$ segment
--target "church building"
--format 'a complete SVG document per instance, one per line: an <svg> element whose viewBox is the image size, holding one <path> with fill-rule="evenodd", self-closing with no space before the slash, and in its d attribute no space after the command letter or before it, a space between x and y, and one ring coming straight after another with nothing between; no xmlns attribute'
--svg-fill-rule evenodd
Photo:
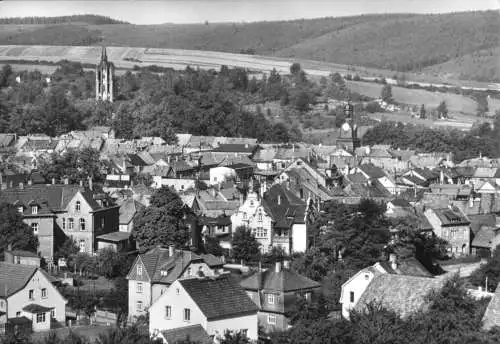
<svg viewBox="0 0 500 344"><path fill-rule="evenodd" d="M113 85L114 73L115 69L113 63L109 62L107 56L106 48L104 46L102 49L100 62L96 67L96 100L99 100L113 102Z"/></svg>
<svg viewBox="0 0 500 344"><path fill-rule="evenodd" d="M337 146L344 149L349 152L354 152L356 148L360 147L360 140L357 135L357 125L354 121L353 114L354 116L354 107L351 103L347 103L344 109L345 117L345 121L342 125L340 129L340 136L337 140Z"/></svg>

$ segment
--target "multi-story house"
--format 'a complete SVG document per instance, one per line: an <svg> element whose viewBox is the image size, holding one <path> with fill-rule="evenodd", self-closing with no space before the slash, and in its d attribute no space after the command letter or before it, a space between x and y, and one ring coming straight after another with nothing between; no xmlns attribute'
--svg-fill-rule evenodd
<svg viewBox="0 0 500 344"><path fill-rule="evenodd" d="M209 254L205 255L199 255L190 251L182 250L176 250L172 246L168 248L157 247L137 256L127 276L129 287L129 301L128 314L131 319L146 314L148 309L169 287L176 279L189 278L195 276L215 276L223 273L223 259L214 256Z"/></svg>
<svg viewBox="0 0 500 344"><path fill-rule="evenodd" d="M221 276L217 278L200 278L194 277L176 280L172 285L151 307L149 311L149 324L150 336L166 339L165 331L180 330L184 329L188 326L200 325L214 342L219 341L227 330L241 333L251 340L256 341L258 337L258 308L234 278L229 276Z"/></svg>
<svg viewBox="0 0 500 344"><path fill-rule="evenodd" d="M256 239L261 245L262 252L267 252L274 247L280 248L288 253L305 251L308 245L308 236L307 229L313 213L311 202L308 205L280 184L276 184L269 189L262 198L254 191L251 185L247 198L240 207L231 217L233 234L237 227L243 226L251 229Z"/></svg>
<svg viewBox="0 0 500 344"><path fill-rule="evenodd" d="M470 222L464 214L456 207L449 207L447 208L439 208L437 209L429 208L424 211L424 214L433 228L433 231L436 236L446 240L448 243L448 251L450 254L461 255L468 255L470 252L471 238L471 234Z"/></svg>
<svg viewBox="0 0 500 344"><path fill-rule="evenodd" d="M249 296L259 308L258 318L259 322L259 326L263 327L265 331L284 331L288 329L289 325L289 320L286 315L292 308L299 298L310 300L314 292L317 292L322 285L289 269L287 262L283 269L279 261L274 270L259 271L247 278L241 281L240 284L245 290Z"/></svg>
<svg viewBox="0 0 500 344"><path fill-rule="evenodd" d="M119 207L110 204L106 198L101 198L89 189L77 185L57 184L49 185L29 185L6 189L0 195L0 201L6 202L15 205L23 216L24 222L30 226L39 240L39 252L41 256L49 260L53 257L58 245L64 242L65 237L71 236L76 240L81 252L93 254L97 247L96 237L100 235L118 230Z"/></svg>
<svg viewBox="0 0 500 344"><path fill-rule="evenodd" d="M53 322L64 322L66 317L65 308L67 301L52 283L49 275L39 267L31 265L13 264L4 262L0 262L0 314L6 313L7 323L3 326L7 327L16 323L30 323L31 327L33 331L41 331L50 329Z"/></svg>

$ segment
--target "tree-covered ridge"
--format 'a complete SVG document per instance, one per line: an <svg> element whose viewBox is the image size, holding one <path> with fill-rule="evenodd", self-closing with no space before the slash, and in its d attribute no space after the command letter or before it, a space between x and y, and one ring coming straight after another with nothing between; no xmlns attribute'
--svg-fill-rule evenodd
<svg viewBox="0 0 500 344"><path fill-rule="evenodd" d="M363 138L363 144L367 145L382 144L386 144L390 145L394 148L409 149L430 153L435 152L453 152L455 161L460 161L482 155L493 158L500 157L500 113L497 113L494 124L485 123L475 127L469 132L465 132L455 129L451 130L443 129L434 129L423 126L385 121L377 125L368 131Z"/></svg>
<svg viewBox="0 0 500 344"><path fill-rule="evenodd" d="M24 24L31 25L33 24L38 25L43 24L55 24L78 23L85 23L91 25L121 24L128 24L128 22L122 21L109 17L105 16L88 14L82 15L61 16L53 17L18 17L0 18L0 25L7 25L12 24L19 25Z"/></svg>

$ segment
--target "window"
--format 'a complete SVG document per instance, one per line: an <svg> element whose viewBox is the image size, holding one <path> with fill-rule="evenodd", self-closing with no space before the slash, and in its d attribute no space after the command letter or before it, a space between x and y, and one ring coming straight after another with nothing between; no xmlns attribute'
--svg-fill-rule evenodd
<svg viewBox="0 0 500 344"><path fill-rule="evenodd" d="M257 238L266 238L267 236L267 230L262 227L260 227L256 229L255 236Z"/></svg>
<svg viewBox="0 0 500 344"><path fill-rule="evenodd" d="M248 329L242 329L241 332L242 335L246 337L247 337Z"/></svg>
<svg viewBox="0 0 500 344"><path fill-rule="evenodd" d="M142 265L138 264L140 265L137 265L137 274L138 276L142 276L142 270L143 272L142 268Z"/></svg>
<svg viewBox="0 0 500 344"><path fill-rule="evenodd" d="M141 283L137 283L136 286L136 292L139 293L143 293L143 284Z"/></svg>
<svg viewBox="0 0 500 344"><path fill-rule="evenodd" d="M0 308L2 308L2 310L5 306L5 304L3 300L0 300Z"/></svg>
<svg viewBox="0 0 500 344"><path fill-rule="evenodd" d="M185 308L184 311L184 321L190 321L190 310L189 308Z"/></svg>
<svg viewBox="0 0 500 344"><path fill-rule="evenodd" d="M21 315L21 312L19 311L17 313L16 311L16 316L18 319Z"/></svg>
<svg viewBox="0 0 500 344"><path fill-rule="evenodd" d="M137 311L142 311L143 309L143 302L141 301L137 301L136 306Z"/></svg>
<svg viewBox="0 0 500 344"><path fill-rule="evenodd" d="M39 323L45 322L46 318L45 317L45 313L37 313L37 315L36 322Z"/></svg>
<svg viewBox="0 0 500 344"><path fill-rule="evenodd" d="M176 290L176 294L179 295L180 294L180 290L178 287Z"/></svg>
<svg viewBox="0 0 500 344"><path fill-rule="evenodd" d="M21 264L21 257L20 256L16 256L16 264Z"/></svg>
<svg viewBox="0 0 500 344"><path fill-rule="evenodd" d="M170 317L171 319L171 310L172 312L171 306L165 306L165 318L169 319Z"/></svg>
<svg viewBox="0 0 500 344"><path fill-rule="evenodd" d="M55 312L55 308L51 310L50 314L51 318L55 318L56 314Z"/></svg>
<svg viewBox="0 0 500 344"><path fill-rule="evenodd" d="M17 208L19 213L23 213L24 209L23 210L23 206L18 206L18 208Z"/></svg>
<svg viewBox="0 0 500 344"><path fill-rule="evenodd" d="M85 240L81 239L79 243L80 253L85 253L86 251L86 247Z"/></svg>
<svg viewBox="0 0 500 344"><path fill-rule="evenodd" d="M259 211L258 216L258 221L261 222L263 221L263 216L262 211Z"/></svg>
<svg viewBox="0 0 500 344"><path fill-rule="evenodd" d="M39 224L37 223L32 223L31 226L32 229L34 234L38 234L39 226Z"/></svg>
<svg viewBox="0 0 500 344"><path fill-rule="evenodd" d="M247 218L247 213L245 212L243 212L243 219L246 220Z"/></svg>
<svg viewBox="0 0 500 344"><path fill-rule="evenodd" d="M252 206L254 206L254 202L252 199L250 202L250 206L254 207Z"/></svg>
<svg viewBox="0 0 500 344"><path fill-rule="evenodd" d="M29 298L30 300L34 300L34 291L35 290L31 289L29 291Z"/></svg>
<svg viewBox="0 0 500 344"><path fill-rule="evenodd" d="M268 315L268 324L272 324L275 325L276 323L276 315Z"/></svg>
<svg viewBox="0 0 500 344"><path fill-rule="evenodd" d="M350 294L350 302L353 303L354 301L354 292L351 291Z"/></svg>
<svg viewBox="0 0 500 344"><path fill-rule="evenodd" d="M73 218L69 218L68 221L68 228L69 230L73 230L74 226L74 220Z"/></svg>
<svg viewBox="0 0 500 344"><path fill-rule="evenodd" d="M273 294L268 294L267 297L267 302L270 304L275 304L275 295Z"/></svg>
<svg viewBox="0 0 500 344"><path fill-rule="evenodd" d="M65 230L66 230L66 218L62 218L62 229Z"/></svg>
<svg viewBox="0 0 500 344"><path fill-rule="evenodd" d="M42 288L41 291L41 297L43 298L47 298L47 290L46 288Z"/></svg>
<svg viewBox="0 0 500 344"><path fill-rule="evenodd" d="M105 219L103 216L101 219L101 228L104 228L105 226Z"/></svg>
<svg viewBox="0 0 500 344"><path fill-rule="evenodd" d="M81 208L81 203L80 201L76 201L75 206L75 210L76 212L80 212Z"/></svg>
<svg viewBox="0 0 500 344"><path fill-rule="evenodd" d="M80 218L80 230L83 231L85 230L85 220L84 218Z"/></svg>
<svg viewBox="0 0 500 344"><path fill-rule="evenodd" d="M190 266L187 270L187 275L190 276L192 275L191 267Z"/></svg>
<svg viewBox="0 0 500 344"><path fill-rule="evenodd" d="M34 205L36 206L32 206L32 208L31 206L32 214L37 214L38 208L38 206Z"/></svg>

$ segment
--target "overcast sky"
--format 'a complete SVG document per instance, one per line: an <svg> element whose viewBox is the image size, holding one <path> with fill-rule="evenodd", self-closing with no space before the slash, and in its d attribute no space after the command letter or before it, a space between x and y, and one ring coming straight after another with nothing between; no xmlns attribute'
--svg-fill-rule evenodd
<svg viewBox="0 0 500 344"><path fill-rule="evenodd" d="M309 18L331 16L344 16L371 13L411 12L418 13L438 13L473 10L499 9L500 0L334 0L322 1L314 0L308 1L286 0L182 0L122 0L100 1L96 0L76 1L69 0L47 1L4 0L0 2L0 17L37 16L55 16L87 13L104 15L138 24L181 23L200 23L206 20L210 22L230 22L272 20L282 20L300 18Z"/></svg>

